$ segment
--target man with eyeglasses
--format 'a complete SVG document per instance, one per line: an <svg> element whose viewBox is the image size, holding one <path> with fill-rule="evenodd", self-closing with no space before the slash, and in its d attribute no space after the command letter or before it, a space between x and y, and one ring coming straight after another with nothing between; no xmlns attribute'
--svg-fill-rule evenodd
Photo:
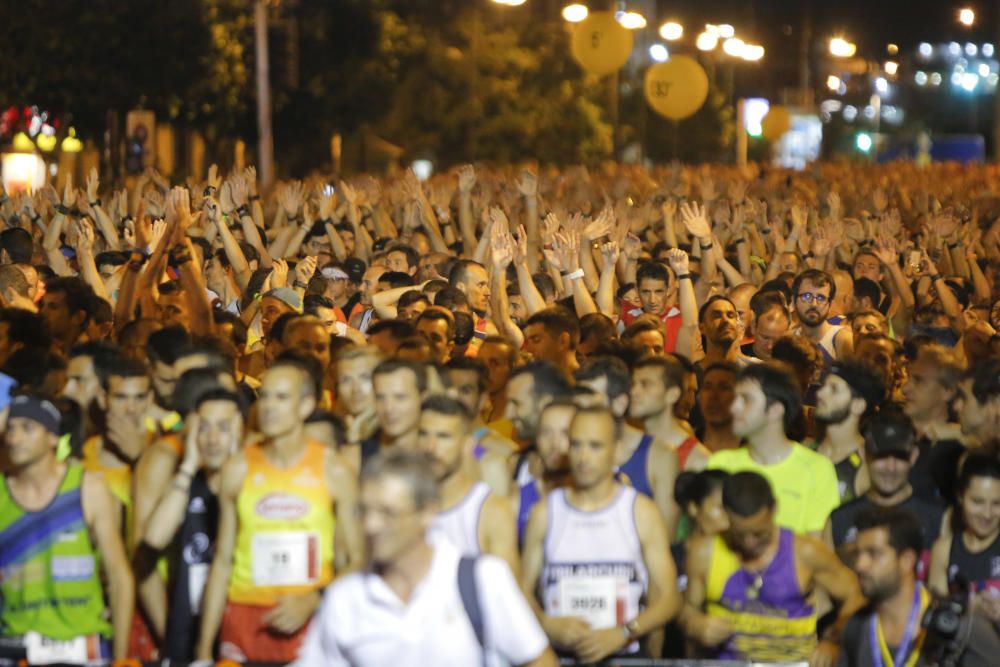
<svg viewBox="0 0 1000 667"><path fill-rule="evenodd" d="M853 568L857 553L857 518L862 512L874 507L902 507L912 512L920 521L923 534L923 547L918 564L918 578L924 581L931 548L938 536L942 520L943 508L915 496L909 481L910 470L918 454L912 420L899 410L886 410L872 418L864 431L864 451L870 479L870 488L864 495L846 503L832 512L824 530L824 538L828 545L833 547L846 565Z"/></svg>
<svg viewBox="0 0 1000 667"><path fill-rule="evenodd" d="M373 457L363 468L360 485L360 518L368 555L366 569L342 577L330 586L306 637L296 663L301 666L374 667L405 665L468 665L505 664L553 667L558 664L546 637L505 562L495 556L481 555L474 561L461 561L460 550L443 536L434 536L430 530L440 509L440 496L435 464L428 454L396 448ZM479 609L480 628L476 628L470 609Z"/></svg>
<svg viewBox="0 0 1000 667"><path fill-rule="evenodd" d="M851 356L853 349L853 334L849 327L830 324L827 319L832 301L836 294L836 285L831 275L824 271L816 269L808 269L797 276L793 284L794 309L799 323L798 334L806 337L819 347L823 355L827 366L835 360Z"/></svg>

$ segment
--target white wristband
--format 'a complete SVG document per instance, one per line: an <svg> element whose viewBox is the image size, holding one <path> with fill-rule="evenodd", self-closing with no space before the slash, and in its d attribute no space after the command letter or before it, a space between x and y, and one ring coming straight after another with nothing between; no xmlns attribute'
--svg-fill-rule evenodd
<svg viewBox="0 0 1000 667"><path fill-rule="evenodd" d="M582 268L566 274L563 277L570 280L576 280L581 278L584 276L584 272Z"/></svg>

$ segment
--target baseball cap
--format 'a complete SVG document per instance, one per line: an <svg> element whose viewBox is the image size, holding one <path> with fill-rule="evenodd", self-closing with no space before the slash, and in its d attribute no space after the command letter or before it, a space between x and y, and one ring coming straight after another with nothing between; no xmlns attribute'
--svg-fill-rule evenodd
<svg viewBox="0 0 1000 667"><path fill-rule="evenodd" d="M829 373L843 379L854 393L858 394L866 403L866 413L870 414L886 399L886 390L884 382L876 370L867 364L857 360L848 359L836 361L830 369Z"/></svg>
<svg viewBox="0 0 1000 667"><path fill-rule="evenodd" d="M367 266L365 262L358 258L352 257L345 260L343 266L349 280L356 283L362 282Z"/></svg>
<svg viewBox="0 0 1000 667"><path fill-rule="evenodd" d="M346 280L349 276L343 269L337 266L332 265L323 268L321 271L321 275L328 280Z"/></svg>
<svg viewBox="0 0 1000 667"><path fill-rule="evenodd" d="M60 435L61 414L54 404L48 400L40 397L29 395L17 395L10 400L8 418L25 418L38 423L49 432L56 435Z"/></svg>
<svg viewBox="0 0 1000 667"><path fill-rule="evenodd" d="M265 297L270 297L281 301L296 311L301 312L303 306L301 296L294 290L287 287L283 287L270 290L262 295Z"/></svg>
<svg viewBox="0 0 1000 667"><path fill-rule="evenodd" d="M915 433L912 420L899 409L889 409L881 412L872 418L864 429L865 449L866 455L872 458L882 458L888 456L909 459L915 445Z"/></svg>

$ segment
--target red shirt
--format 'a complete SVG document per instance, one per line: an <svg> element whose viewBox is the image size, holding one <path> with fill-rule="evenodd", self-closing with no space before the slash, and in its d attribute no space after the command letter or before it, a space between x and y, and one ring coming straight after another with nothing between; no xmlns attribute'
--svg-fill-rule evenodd
<svg viewBox="0 0 1000 667"><path fill-rule="evenodd" d="M677 340L682 323L681 313L677 306L671 306L659 317L664 326L664 337L665 341L664 348L665 353L673 353L676 348ZM645 314L641 306L625 300L620 300L621 321L626 327L630 325L641 316Z"/></svg>

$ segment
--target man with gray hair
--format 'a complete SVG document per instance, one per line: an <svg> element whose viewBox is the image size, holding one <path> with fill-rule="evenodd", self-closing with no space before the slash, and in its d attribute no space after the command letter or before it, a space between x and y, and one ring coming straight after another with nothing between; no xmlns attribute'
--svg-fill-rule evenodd
<svg viewBox="0 0 1000 667"><path fill-rule="evenodd" d="M510 664L549 667L558 664L547 640L505 562L493 556L461 558L458 550L446 541L427 537L429 528L439 508L439 493L433 460L425 454L395 449L374 457L365 465L361 477L361 500L359 506L368 556L368 568L342 577L329 587L295 664L370 667L443 664L480 665Z"/></svg>

